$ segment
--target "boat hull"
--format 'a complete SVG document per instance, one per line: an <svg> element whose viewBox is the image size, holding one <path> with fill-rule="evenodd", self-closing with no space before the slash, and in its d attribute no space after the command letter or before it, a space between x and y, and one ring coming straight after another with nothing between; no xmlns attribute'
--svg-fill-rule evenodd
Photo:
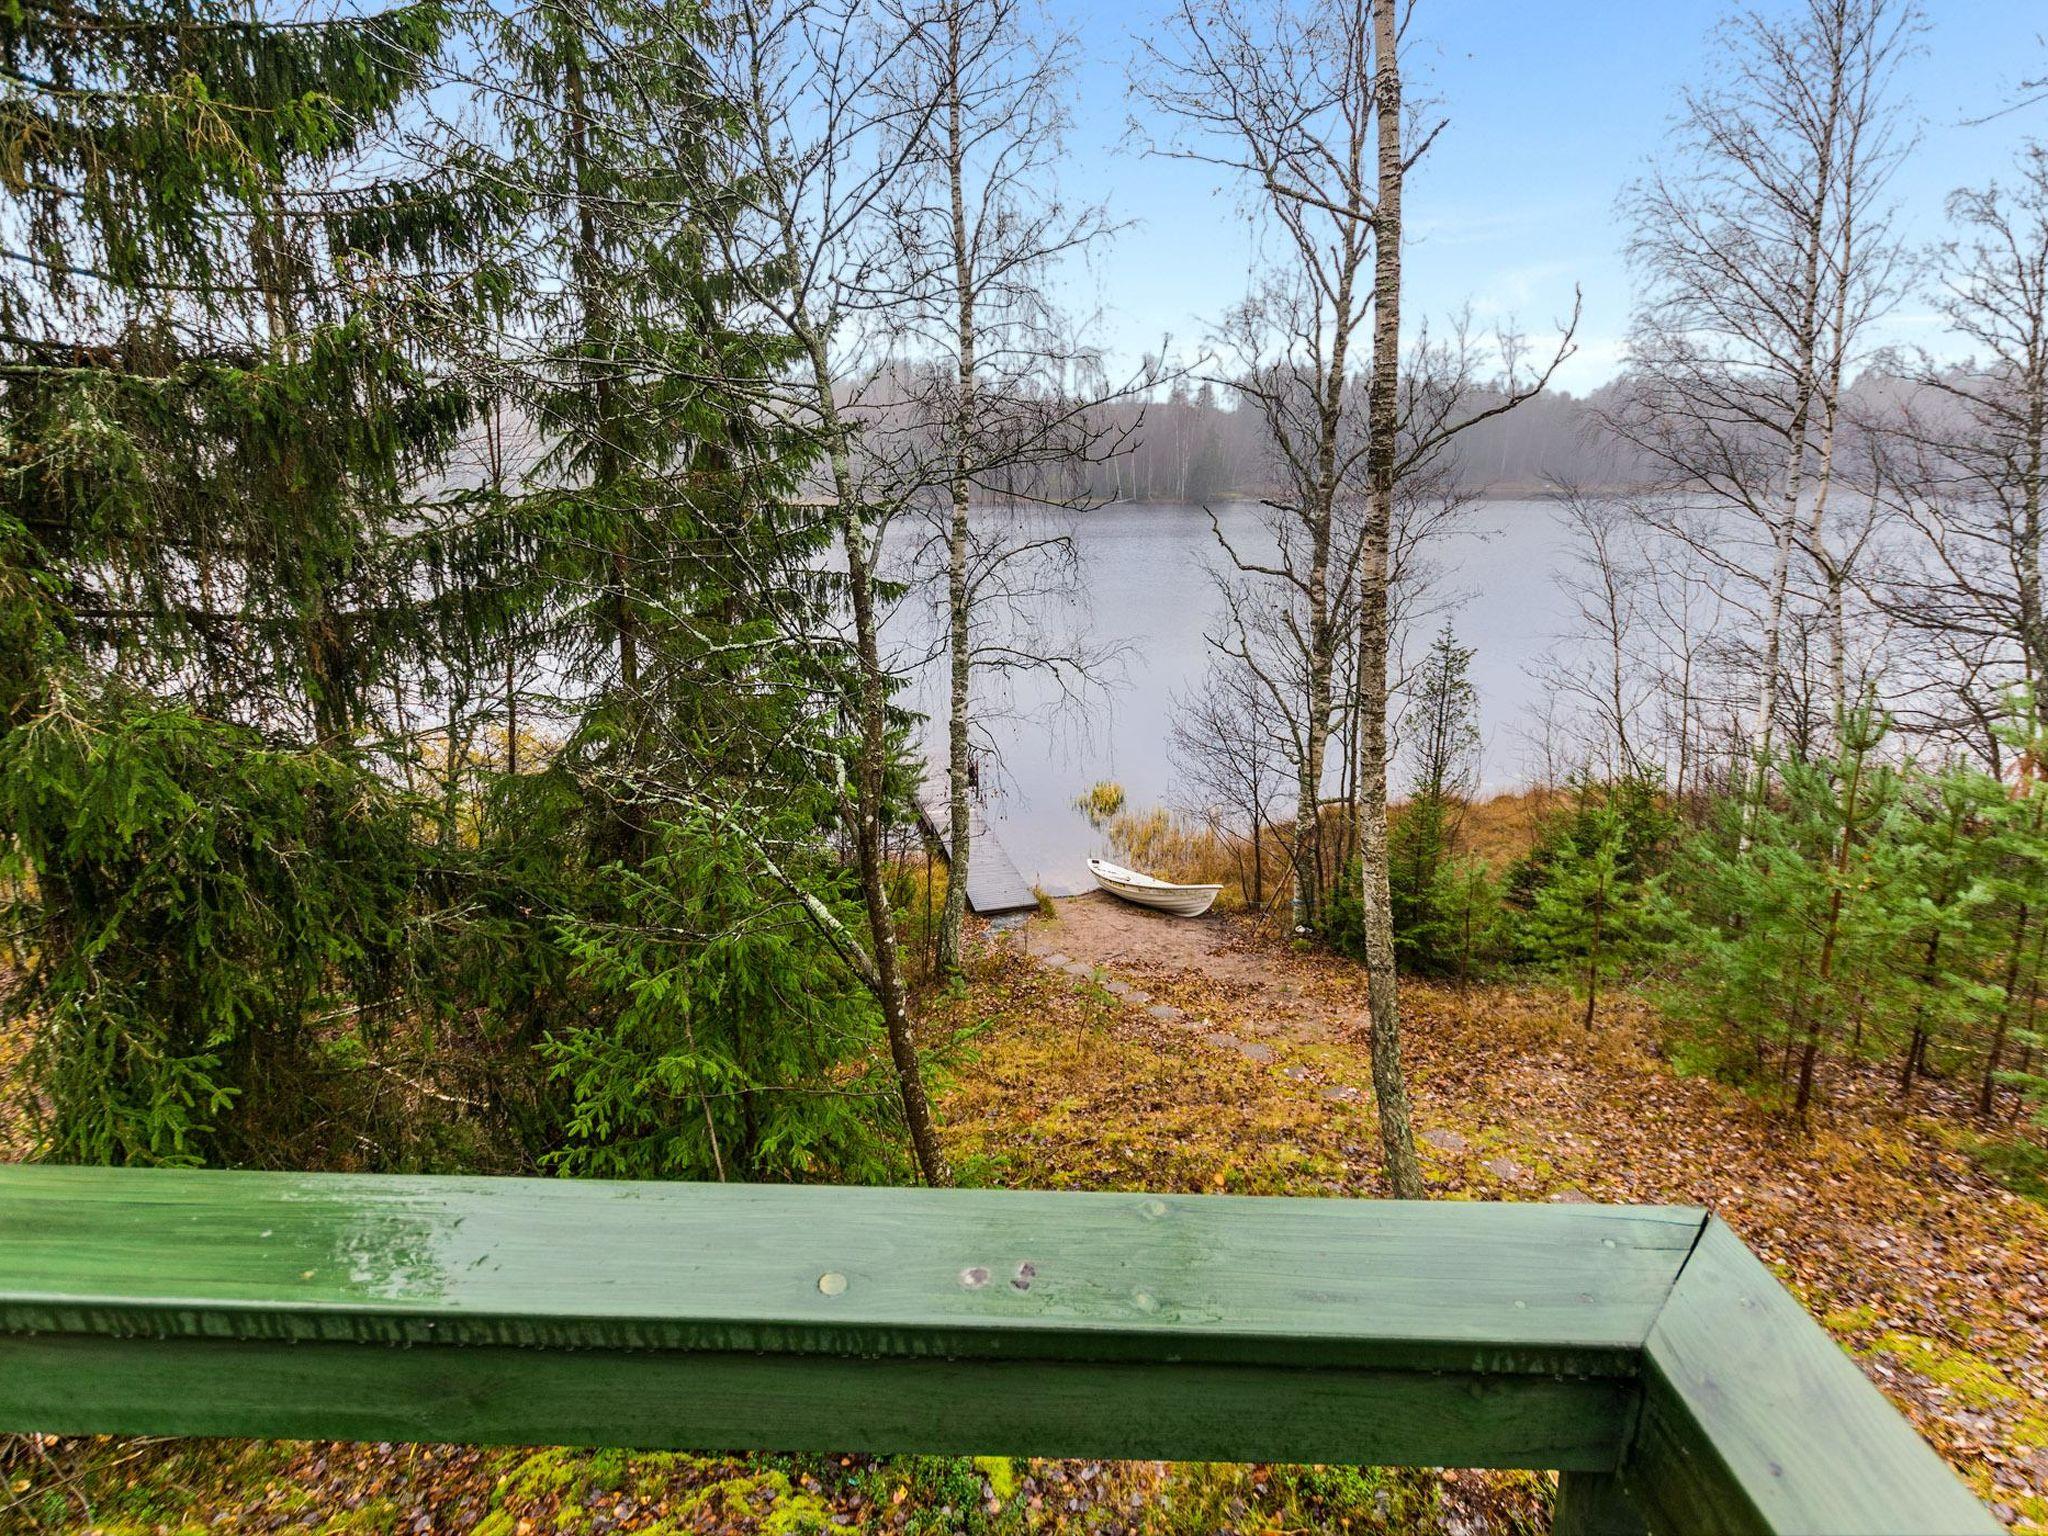
<svg viewBox="0 0 2048 1536"><path fill-rule="evenodd" d="M1187 917L1200 916L1208 910L1222 889L1218 884L1175 884L1159 880L1092 858L1087 865L1099 888L1128 902L1172 915Z"/></svg>

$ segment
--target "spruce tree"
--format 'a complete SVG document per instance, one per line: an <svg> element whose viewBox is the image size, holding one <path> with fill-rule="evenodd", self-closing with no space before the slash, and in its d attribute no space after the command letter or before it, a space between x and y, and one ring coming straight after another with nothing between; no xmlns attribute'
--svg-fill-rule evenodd
<svg viewBox="0 0 2048 1536"><path fill-rule="evenodd" d="M1615 975L1631 956L1641 936L1642 889L1627 876L1622 818L1613 806L1602 803L1587 810L1553 850L1547 873L1525 921L1525 943L1539 962L1551 966L1584 991L1582 1022L1588 1032L1594 1028L1601 983Z"/></svg>
<svg viewBox="0 0 2048 1536"><path fill-rule="evenodd" d="M529 299L502 333L475 343L504 410L531 431L528 461L490 496L505 548L524 551L527 568L508 605L506 643L531 673L556 668L562 683L542 705L566 730L546 768L498 786L479 849L496 907L467 964L488 993L528 1017L562 1104L562 1167L624 1175L712 1177L874 1172L886 1087L864 1096L858 1067L876 1036L876 1014L811 918L848 921L850 881L826 837L849 748L831 701L844 693L843 655L820 643L835 594L820 573L830 527L794 495L814 446L776 409L777 375L793 357L788 337L755 324L778 274L726 267L716 230L756 189L732 179L729 139L741 120L706 73L707 22L696 6L568 0L510 12L481 6L473 16L477 101L496 130L463 152L523 209L508 259Z"/></svg>
<svg viewBox="0 0 2048 1536"><path fill-rule="evenodd" d="M1389 832L1390 889L1396 950L1403 962L1424 974L1449 969L1464 951L1467 922L1458 915L1468 905L1470 870L1453 868L1458 834L1476 768L1479 745L1477 692L1469 677L1474 650L1460 644L1447 620L1416 670L1406 717L1411 733L1412 788Z"/></svg>
<svg viewBox="0 0 2048 1536"><path fill-rule="evenodd" d="M407 921L417 896L410 810L364 756L384 698L434 620L418 600L413 488L432 473L467 410L463 389L438 374L420 340L433 318L475 302L478 290L449 280L427 304L420 282L455 266L487 221L452 183L380 181L384 136L418 95L447 23L438 4L403 5L375 15L275 23L229 0L108 4L26 4L0 15L8 237L0 268L0 589L29 600L11 612L0 741L7 932L23 936L6 1006L37 1025L31 1063L50 1153L77 1159L174 1161L251 1152L251 1085L273 1085L280 1106L314 1064L311 1021L338 1013L369 1027L403 998L410 961Z"/></svg>
<svg viewBox="0 0 2048 1536"><path fill-rule="evenodd" d="M1989 906L1982 925L1991 930L1997 963L1983 974L1988 1022L1975 1104L1980 1118L1995 1118L1999 1088L2008 1083L2018 1092L2015 1113L2026 1102L2042 1103L2048 1084L2042 1052L2041 995L2048 944L2048 795L2039 776L2048 740L2033 692L2021 689L2012 701L2007 737L2021 766L2016 785L1987 784L1984 795Z"/></svg>
<svg viewBox="0 0 2048 1536"><path fill-rule="evenodd" d="M66 650L75 662L296 744L348 747L362 730L420 620L395 527L463 420L467 401L416 343L423 317L409 278L459 263L483 218L472 201L440 184L377 180L380 140L422 84L447 22L438 4L405 5L373 17L269 24L246 4L199 0L171 7L115 2L98 8L29 5L0 20L0 49L10 77L10 246L0 278L0 323L10 351L0 402L7 434L0 502L26 532L13 551L60 608Z"/></svg>
<svg viewBox="0 0 2048 1536"><path fill-rule="evenodd" d="M789 358L788 342L737 321L739 283L715 261L709 227L744 190L721 181L717 140L733 128L733 111L712 92L701 51L708 25L695 5L652 7L629 0L568 0L510 11L480 6L471 23L481 62L474 91L499 132L464 151L523 211L508 261L527 300L478 363L528 428L528 461L502 495L509 539L529 557L524 644L567 670L567 701L613 737L622 773L649 763L658 706L702 679L690 671L716 657L765 649L762 634L732 633L801 599L823 527L779 510L806 460L790 433L772 429L771 377Z"/></svg>
<svg viewBox="0 0 2048 1536"><path fill-rule="evenodd" d="M2007 797L2002 783L1960 764L1937 774L1912 778L1902 786L1899 811L1880 832L1897 845L1898 896L1903 934L1902 949L1887 992L1895 1017L1859 1017L1853 1048L1894 1035L1900 1040L1899 1094L1908 1099L1936 1052L1961 1047L1975 1021L2000 1001L1983 980L2001 940L2003 925L1993 913L1996 852L1988 831L1999 821Z"/></svg>
<svg viewBox="0 0 2048 1536"><path fill-rule="evenodd" d="M1744 807L1732 800L1720 827L1689 842L1673 874L1668 911L1685 963L1673 967L1668 1006L1717 1045L1723 1066L1770 1087L1803 1119L1819 1089L1819 1069L1828 1055L1857 1049L1857 1029L1897 1016L1902 960L1920 913L1907 898L1906 863L1898 835L1900 774L1876 755L1890 724L1866 705L1844 720L1838 757L1830 762L1786 760L1773 764L1777 791Z"/></svg>

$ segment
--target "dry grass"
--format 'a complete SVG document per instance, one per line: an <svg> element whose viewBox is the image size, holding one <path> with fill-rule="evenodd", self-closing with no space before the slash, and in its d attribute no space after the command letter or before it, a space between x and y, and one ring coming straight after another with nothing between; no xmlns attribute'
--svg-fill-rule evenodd
<svg viewBox="0 0 2048 1536"><path fill-rule="evenodd" d="M1458 826L1457 851L1480 858L1497 874L1533 849L1543 820L1565 803L1565 794L1555 790L1527 790L1472 802L1464 810Z"/></svg>
<svg viewBox="0 0 2048 1536"><path fill-rule="evenodd" d="M1124 812L1111 817L1104 827L1119 861L1144 872L1179 883L1214 883L1224 886L1217 902L1220 910L1238 910L1257 903L1257 893L1252 892L1254 863L1250 837L1218 829L1180 813L1154 809L1142 812ZM1263 835L1264 866L1261 880L1269 897L1286 856L1279 839L1269 832Z"/></svg>
<svg viewBox="0 0 2048 1536"><path fill-rule="evenodd" d="M1286 887L1292 822L1282 822L1261 832L1260 891L1252 893L1253 849L1249 836L1182 813L1156 808L1140 811L1126 808L1120 786L1105 782L1094 787L1080 805L1107 835L1121 863L1175 882L1222 884L1218 910L1235 911L1260 906L1270 909ZM1561 791L1529 790L1473 802L1460 814L1454 851L1480 858L1497 876L1534 846L1544 818L1564 801ZM1333 806L1324 810L1325 842L1332 847L1343 841L1346 812ZM1390 808L1390 820L1398 825L1406 807L1398 802Z"/></svg>

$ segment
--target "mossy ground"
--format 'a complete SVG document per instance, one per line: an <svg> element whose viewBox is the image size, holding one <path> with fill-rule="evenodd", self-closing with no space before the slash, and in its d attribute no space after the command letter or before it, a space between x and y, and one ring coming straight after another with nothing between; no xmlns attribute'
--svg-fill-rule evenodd
<svg viewBox="0 0 2048 1536"><path fill-rule="evenodd" d="M1698 1202L1728 1218L2010 1524L2048 1530L2048 1212L1990 1181L1937 1122L1844 1104L1812 1133L1799 1133L1714 1083L1680 1077L1656 1053L1648 1015L1625 1006L1588 1037L1566 998L1541 986L1407 987L1406 1027L1426 1168L1438 1197ZM0 1444L0 1534L317 1532L327 1536L410 1536L467 1531L503 1536L851 1531L976 1536L1274 1533L1539 1532L1547 1527L1549 1484L1536 1474L1389 1472L1345 1468L853 1457L740 1458L525 1449L91 1440ZM1270 1065L1204 1045L1096 987L1042 969L1005 946L982 954L967 985L930 1002L924 1028L939 1068L944 1135L962 1181L984 1185L1376 1196L1378 1141L1364 1051L1362 979L1353 967L1273 947L1272 973L1349 1024L1320 1039L1283 1041ZM1259 993L1165 971L1133 976L1151 992L1251 1034Z"/></svg>
<svg viewBox="0 0 2048 1536"><path fill-rule="evenodd" d="M684 1536L688 1533L801 1536L849 1530L920 1536L1017 1536L1048 1531L1178 1533L1331 1530L1367 1536L1437 1530L1461 1507L1484 1521L1462 1529L1541 1530L1540 1490L1530 1489L1528 1518L1499 1521L1500 1499L1471 1485L1461 1505L1457 1482L1422 1473L1316 1466L1034 1462L1001 1458L707 1457L677 1453L331 1445L301 1442L152 1442L93 1440L15 1446L7 1459L0 1531L94 1533L98 1536L193 1536L286 1531L314 1536L417 1536L448 1531L487 1536Z"/></svg>

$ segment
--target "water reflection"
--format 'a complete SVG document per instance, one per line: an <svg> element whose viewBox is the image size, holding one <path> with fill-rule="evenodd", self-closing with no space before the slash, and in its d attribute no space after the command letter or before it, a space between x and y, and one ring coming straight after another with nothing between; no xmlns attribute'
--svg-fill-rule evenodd
<svg viewBox="0 0 2048 1536"><path fill-rule="evenodd" d="M1222 609L1213 575L1220 557L1208 514L1199 506L1153 505L1102 508L1071 519L1080 560L1077 617L1084 620L1099 645L1119 653L1098 687L1073 698L1044 674L1026 672L984 676L982 712L994 767L981 774L988 816L1021 873L1055 895L1091 889L1084 860L1107 848L1073 803L1097 780L1116 779L1135 807L1172 804L1179 790L1168 748L1176 694L1197 686L1210 659L1205 632L1215 627ZM1449 536L1432 551L1438 598L1458 603L1452 615L1462 641L1476 649L1473 671L1486 741L1481 783L1488 790L1512 788L1523 780L1527 756L1523 726L1533 688L1523 668L1565 627L1565 607L1550 574L1565 552L1551 506L1541 501L1497 501L1475 507L1467 531ZM904 702L928 714L927 747L935 761L943 760L945 685L942 662L921 669ZM1236 503L1215 509L1225 532L1242 552L1260 549L1264 535L1254 506ZM929 649L935 616L908 608L896 616L893 635L907 651Z"/></svg>

